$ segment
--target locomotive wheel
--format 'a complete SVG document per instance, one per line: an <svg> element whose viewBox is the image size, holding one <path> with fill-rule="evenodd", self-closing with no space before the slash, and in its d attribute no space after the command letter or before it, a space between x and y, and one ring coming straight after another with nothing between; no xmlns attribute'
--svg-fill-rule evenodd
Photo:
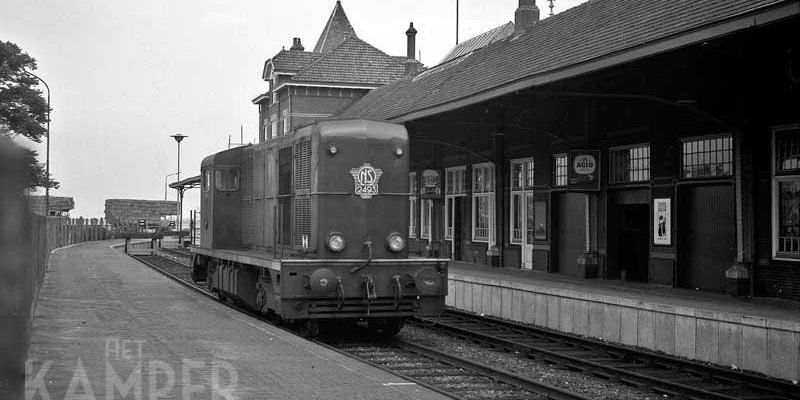
<svg viewBox="0 0 800 400"><path fill-rule="evenodd" d="M312 319L307 319L296 322L296 329L299 334L304 337L308 338L312 338L318 336L320 331L320 325L318 320Z"/></svg>
<svg viewBox="0 0 800 400"><path fill-rule="evenodd" d="M368 320L367 325L369 333L374 336L387 337L392 337L397 335L401 331L404 326L404 322L403 318L390 318L388 319L372 319Z"/></svg>

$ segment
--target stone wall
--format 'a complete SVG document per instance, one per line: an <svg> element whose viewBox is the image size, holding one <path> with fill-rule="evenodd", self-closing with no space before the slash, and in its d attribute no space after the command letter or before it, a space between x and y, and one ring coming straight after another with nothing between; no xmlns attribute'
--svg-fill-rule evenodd
<svg viewBox="0 0 800 400"><path fill-rule="evenodd" d="M678 306L650 301L516 282L509 280L470 276L451 271L446 305L477 314L484 314L573 334L651 350L685 358L717 364L721 366L759 372L773 377L794 381L800 380L800 323L787 319L772 318Z"/></svg>

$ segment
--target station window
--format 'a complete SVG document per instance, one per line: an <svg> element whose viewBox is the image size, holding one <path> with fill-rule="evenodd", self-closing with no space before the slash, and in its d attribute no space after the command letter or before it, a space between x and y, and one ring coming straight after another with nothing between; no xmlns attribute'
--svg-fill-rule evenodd
<svg viewBox="0 0 800 400"><path fill-rule="evenodd" d="M494 233L494 203L495 199L494 165L490 163L478 164L473 166L473 177L472 181L473 185L472 224L472 240L478 242L487 242L493 245Z"/></svg>
<svg viewBox="0 0 800 400"><path fill-rule="evenodd" d="M775 128L773 134L773 220L774 256L778 258L800 259L800 125Z"/></svg>
<svg viewBox="0 0 800 400"><path fill-rule="evenodd" d="M529 196L534 185L534 163L532 158L511 160L511 193L510 202L511 206L510 215L510 230L511 243L521 244L526 230L526 222L529 206L532 210L533 202L529 205L526 204ZM533 213L531 212L529 217L533 218Z"/></svg>
<svg viewBox="0 0 800 400"><path fill-rule="evenodd" d="M567 187L567 177L568 171L567 167L568 159L567 154L557 154L553 156L553 187Z"/></svg>
<svg viewBox="0 0 800 400"><path fill-rule="evenodd" d="M409 238L416 238L417 234L416 213L417 209L417 205L418 197L416 173L409 173L409 194L410 192L409 201Z"/></svg>
<svg viewBox="0 0 800 400"><path fill-rule="evenodd" d="M432 223L432 218L433 200L429 199L422 199L420 206L421 220L421 224L420 239L431 239Z"/></svg>
<svg viewBox="0 0 800 400"><path fill-rule="evenodd" d="M733 139L731 135L722 136L684 139L682 146L682 177L689 179L704 178L727 177L732 176L733 170Z"/></svg>
<svg viewBox="0 0 800 400"><path fill-rule="evenodd" d="M650 144L641 144L639 145L611 148L609 151L609 161L610 167L609 182L613 184L631 183L649 181L650 177Z"/></svg>
<svg viewBox="0 0 800 400"><path fill-rule="evenodd" d="M454 239L454 233L455 221L457 217L455 207L456 197L462 197L466 196L466 185L465 180L466 170L466 166L447 168L445 174L445 239Z"/></svg>
<svg viewBox="0 0 800 400"><path fill-rule="evenodd" d="M220 167L215 170L215 186L217 191L238 191L240 184L240 172L238 168L232 167Z"/></svg>

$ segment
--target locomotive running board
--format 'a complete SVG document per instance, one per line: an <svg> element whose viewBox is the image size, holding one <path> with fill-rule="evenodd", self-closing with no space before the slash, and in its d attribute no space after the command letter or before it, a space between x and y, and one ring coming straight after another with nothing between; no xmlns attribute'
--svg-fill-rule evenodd
<svg viewBox="0 0 800 400"><path fill-rule="evenodd" d="M190 249L194 253L214 258L227 260L243 264L256 266L271 269L279 272L282 264L326 264L330 265L343 264L347 265L364 263L367 259L313 259L309 258L285 259L278 259L268 258L270 253L254 250L211 249L196 247ZM412 264L422 262L426 263L439 262L449 262L449 259L435 258L408 258L406 259L375 259L371 261L372 265L390 264L395 265Z"/></svg>

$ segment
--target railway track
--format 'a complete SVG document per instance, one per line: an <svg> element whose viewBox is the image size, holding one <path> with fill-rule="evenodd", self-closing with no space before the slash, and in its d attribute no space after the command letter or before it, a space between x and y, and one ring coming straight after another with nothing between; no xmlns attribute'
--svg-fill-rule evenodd
<svg viewBox="0 0 800 400"><path fill-rule="evenodd" d="M346 353L363 361L455 399L496 399L500 400L523 399L590 399L577 394L497 369L481 363L451 355L436 349L423 346L399 339L378 342L346 342L338 343L324 342L333 348Z"/></svg>
<svg viewBox="0 0 800 400"><path fill-rule="evenodd" d="M514 352L533 359L538 359L570 369L611 380L620 381L661 394L676 398L741 400L746 399L800 399L800 392L797 385L763 376L726 369L709 365L574 336L505 321L450 310L442 316L435 318L420 318L410 321L421 327L435 330L489 347Z"/></svg>
<svg viewBox="0 0 800 400"><path fill-rule="evenodd" d="M317 343L363 361L455 399L494 399L499 400L530 399L585 400L590 398L491 367L482 363L457 357L437 350L398 339L370 342L336 342L315 340ZM193 281L187 258L185 262L170 255L166 257L159 254L133 254L131 256L163 274L210 297L216 297L215 294ZM275 326L273 321L262 315L236 308Z"/></svg>

